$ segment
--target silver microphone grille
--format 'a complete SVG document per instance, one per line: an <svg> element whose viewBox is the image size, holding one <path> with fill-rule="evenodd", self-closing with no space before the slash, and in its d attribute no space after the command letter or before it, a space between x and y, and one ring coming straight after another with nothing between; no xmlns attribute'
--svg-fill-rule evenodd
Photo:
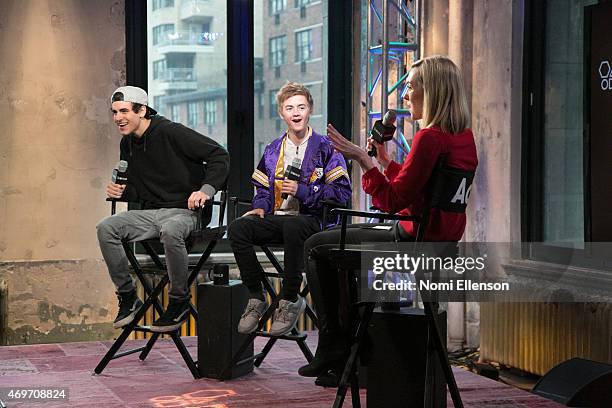
<svg viewBox="0 0 612 408"><path fill-rule="evenodd" d="M124 172L127 170L128 166L128 162L124 160L120 160L117 166L117 168L119 171L120 172Z"/></svg>
<svg viewBox="0 0 612 408"><path fill-rule="evenodd" d="M388 110L383 119L383 125L388 126L392 125L395 123L396 119L396 112L393 110Z"/></svg>

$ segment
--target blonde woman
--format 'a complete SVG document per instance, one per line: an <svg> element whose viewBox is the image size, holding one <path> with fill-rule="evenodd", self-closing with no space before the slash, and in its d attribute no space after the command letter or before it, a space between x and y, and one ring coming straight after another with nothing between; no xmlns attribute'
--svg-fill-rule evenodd
<svg viewBox="0 0 612 408"><path fill-rule="evenodd" d="M469 114L463 83L459 69L447 56L434 56L419 60L412 65L407 78L408 91L404 97L412 119L420 122L421 128L415 135L410 152L402 164L397 163L390 159L383 145L369 138L367 148L376 147L376 160L384 169L383 175L365 149L348 141L330 124L326 129L334 148L363 169L362 184L364 191L372 196L373 203L385 212L417 215L422 213L425 199L425 188L439 157L445 154L447 166L468 171L475 171L478 162L474 138L469 126ZM348 352L345 338L338 317L339 290L336 272L328 263L328 253L339 241L339 229L314 234L305 243L306 271L311 292L320 324L319 342L315 357L309 364L299 369L300 375L314 377L340 370ZM425 241L458 241L463 235L466 223L465 213L449 212L434 208L431 212L425 235ZM383 241L410 240L417 234L412 222L402 221L394 229L372 228L373 224L350 226L347 231L346 244Z"/></svg>

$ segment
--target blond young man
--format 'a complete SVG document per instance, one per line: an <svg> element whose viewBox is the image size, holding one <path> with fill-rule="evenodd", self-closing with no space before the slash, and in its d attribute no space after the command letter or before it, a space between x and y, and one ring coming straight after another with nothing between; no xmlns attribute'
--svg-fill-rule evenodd
<svg viewBox="0 0 612 408"><path fill-rule="evenodd" d="M313 106L313 100L309 90L303 85L290 81L280 89L276 97L279 115L287 125L287 130L267 146L261 159L252 176L252 180L257 192L252 202L253 209L230 225L228 233L241 276L250 293L250 298L238 326L238 331L245 334L255 331L266 306L262 288L263 270L256 257L254 245L282 245L284 249L284 275L281 297L270 331L271 335L282 335L288 333L295 327L298 317L305 309L305 300L298 295L304 269L303 246L306 239L324 227L322 200L331 200L347 203L352 192L343 156L334 151L328 138L317 133L308 125ZM299 180L290 180L284 177L286 167L294 163L299 162Z"/></svg>

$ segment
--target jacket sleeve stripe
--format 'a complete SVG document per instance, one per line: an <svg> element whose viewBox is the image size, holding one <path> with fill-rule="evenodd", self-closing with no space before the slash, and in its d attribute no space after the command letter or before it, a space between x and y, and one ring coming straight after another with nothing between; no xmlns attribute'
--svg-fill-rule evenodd
<svg viewBox="0 0 612 408"><path fill-rule="evenodd" d="M348 180L349 178L348 174L344 168L340 166L339 166L326 173L325 178L325 183L328 184L332 182L340 177L345 176L346 176Z"/></svg>
<svg viewBox="0 0 612 408"><path fill-rule="evenodd" d="M252 179L266 187L269 188L270 185L267 176L261 171L257 169L255 169L252 175Z"/></svg>

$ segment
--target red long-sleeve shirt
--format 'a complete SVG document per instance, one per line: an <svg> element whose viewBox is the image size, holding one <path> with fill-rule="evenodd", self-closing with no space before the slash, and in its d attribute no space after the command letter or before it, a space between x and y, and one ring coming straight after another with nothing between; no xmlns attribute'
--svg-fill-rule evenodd
<svg viewBox="0 0 612 408"><path fill-rule="evenodd" d="M455 168L474 171L478 163L476 148L472 131L467 129L457 134L444 133L439 127L420 129L415 135L411 149L402 165L392 161L387 168L384 176L377 168L373 168L362 175L362 184L364 191L372 196L374 205L386 212L393 213L420 215L424 205L425 189L440 154L447 154L446 165ZM428 241L460 241L465 229L466 221L465 213L449 212L434 208L430 211L430 216L424 239ZM408 234L416 237L416 228L411 221L402 221L401 225Z"/></svg>

